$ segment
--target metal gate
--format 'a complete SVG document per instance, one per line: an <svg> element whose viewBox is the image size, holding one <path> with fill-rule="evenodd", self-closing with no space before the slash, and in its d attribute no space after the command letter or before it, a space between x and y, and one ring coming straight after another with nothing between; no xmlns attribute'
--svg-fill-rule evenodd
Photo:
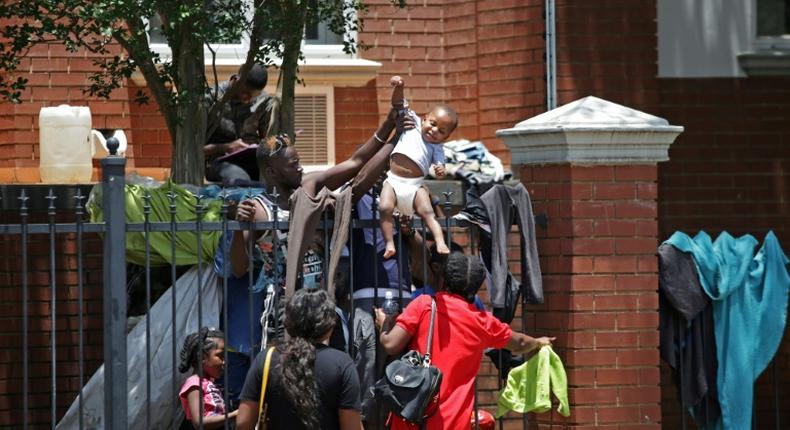
<svg viewBox="0 0 790 430"><path fill-rule="evenodd" d="M102 160L101 201L103 220L99 222L86 222L87 187L75 187L66 192L51 187L43 197L23 188L15 195L4 194L1 198L17 200L16 211L5 211L4 219L0 219L0 229L6 248L6 255L18 255L6 260L6 271L16 294L10 301L17 312L11 316L21 336L10 336L5 361L9 362L5 383L18 401L0 421L0 427L17 428L54 428L74 398L79 406L78 428L95 428L83 418L83 386L98 364L104 363L104 385L103 408L104 429L127 429L127 304L126 233L144 234L146 262L143 271L134 276L144 277L146 311L143 318L148 321L152 304L150 253L150 234L167 231L172 239L173 262L176 258L176 233L193 232L200 248L204 232L220 232L224 235L241 230L287 230L287 225L274 221L262 223L243 223L227 220L228 202L223 201L221 221L203 222L204 199L199 196L194 209L198 216L196 221L180 222L176 220L178 206L174 195L170 196L169 209L171 217L169 222L150 222L151 207L147 198L142 223L129 223L126 219L124 158L111 156ZM478 393L485 392L488 407L503 382L499 375L492 373L492 366L484 364L483 381L475 394L475 407L479 404ZM474 253L474 230L448 217L440 220L446 230L448 243L460 234ZM159 412L151 400L152 363L148 360L145 370L147 392L145 410L146 424ZM172 336L170 364L173 399L178 398L177 359L179 347ZM329 259L328 236L333 223L325 214L319 228L324 236L324 266ZM352 220L350 230L379 227L376 219ZM45 199L45 214L31 212L31 199ZM529 428L526 416L509 419L509 427ZM524 330L527 321L523 313L513 322L517 329ZM425 236L426 228L417 218L411 226ZM179 269L174 262L170 267L170 281L176 280ZM423 246L423 280L427 279L427 253ZM146 357L151 358L150 333L146 337ZM220 278L224 295L227 296L227 274ZM176 412L172 418L172 428L178 428L180 417ZM175 322L175 289L172 289L172 317ZM223 301L224 326L227 327L227 302ZM445 208L449 209L451 193L445 193ZM197 258L198 271L208 263ZM354 269L350 267L350 283L354 286ZM353 256L353 241L349 241L349 253ZM48 276L39 276L45 266ZM505 421L501 419L497 427L504 428ZM101 265L96 261L100 253L102 257ZM478 425L475 415L471 427ZM101 279L97 277L97 269L101 269ZM398 248L403 247L399 234ZM101 302L101 312L95 307ZM86 254L85 247L94 251Z"/></svg>

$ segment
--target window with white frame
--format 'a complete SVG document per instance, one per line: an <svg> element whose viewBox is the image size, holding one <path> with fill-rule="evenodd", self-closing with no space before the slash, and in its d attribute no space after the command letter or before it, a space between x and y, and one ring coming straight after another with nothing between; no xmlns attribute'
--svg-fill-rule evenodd
<svg viewBox="0 0 790 430"><path fill-rule="evenodd" d="M762 37L767 36L771 37L784 35L790 33L790 0L757 0L757 34Z"/></svg>
<svg viewBox="0 0 790 430"><path fill-rule="evenodd" d="M302 52L307 59L314 58L324 58L347 59L355 57L344 52L343 35L332 32L327 23L315 20L306 23ZM237 35L210 42L211 49L206 51L207 62L212 56L211 51L216 55L216 59L225 64L241 63L245 60L249 47L249 39ZM170 57L171 53L164 34L161 29L162 23L161 18L157 15L147 18L149 42L151 49L164 58ZM249 4L253 0L243 0Z"/></svg>
<svg viewBox="0 0 790 430"><path fill-rule="evenodd" d="M332 31L325 22L314 21L314 22L307 23L305 30L305 43L308 45L337 45L342 46L343 42L343 36Z"/></svg>
<svg viewBox="0 0 790 430"><path fill-rule="evenodd" d="M747 76L790 75L790 0L753 0L753 26L751 47L737 56L739 64Z"/></svg>
<svg viewBox="0 0 790 430"><path fill-rule="evenodd" d="M658 76L670 78L742 77L764 75L790 75L790 0L657 0L658 46ZM709 7L708 3L716 3L716 7Z"/></svg>
<svg viewBox="0 0 790 430"><path fill-rule="evenodd" d="M756 47L764 49L790 49L790 0L756 0Z"/></svg>

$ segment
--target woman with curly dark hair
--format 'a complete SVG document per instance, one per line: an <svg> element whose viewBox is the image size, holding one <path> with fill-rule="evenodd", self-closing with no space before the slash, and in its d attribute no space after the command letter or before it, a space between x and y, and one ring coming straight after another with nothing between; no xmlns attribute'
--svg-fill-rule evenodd
<svg viewBox="0 0 790 430"><path fill-rule="evenodd" d="M268 429L281 430L315 430L357 430L361 429L360 412L360 387L354 364L347 354L327 346L335 323L335 306L325 290L304 288L296 292L285 306L285 327L290 338L278 347L272 356L264 401L268 411ZM254 428L259 408L260 391L266 354L265 350L257 356L248 373L241 393L237 429L250 430Z"/></svg>

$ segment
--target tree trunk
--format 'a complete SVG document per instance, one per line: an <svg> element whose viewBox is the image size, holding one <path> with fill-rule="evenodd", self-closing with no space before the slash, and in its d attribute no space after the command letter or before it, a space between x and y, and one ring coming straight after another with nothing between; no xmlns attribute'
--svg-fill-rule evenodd
<svg viewBox="0 0 790 430"><path fill-rule="evenodd" d="M207 102L203 93L205 77L203 45L191 37L182 37L177 59L178 73L180 78L178 111L178 124L176 128L176 136L173 136L174 146L172 165L173 169L171 176L176 183L185 183L197 185L203 185L205 173L205 166L203 150L206 140L207 112Z"/></svg>
<svg viewBox="0 0 790 430"><path fill-rule="evenodd" d="M306 15L306 8L299 7L298 2L294 2L285 12L288 16L288 22L293 23L288 28L283 36L284 51L277 91L277 95L280 101L279 118L280 132L288 134L291 138L295 140L294 110L295 88L297 77L298 60L301 51L302 35L304 31Z"/></svg>

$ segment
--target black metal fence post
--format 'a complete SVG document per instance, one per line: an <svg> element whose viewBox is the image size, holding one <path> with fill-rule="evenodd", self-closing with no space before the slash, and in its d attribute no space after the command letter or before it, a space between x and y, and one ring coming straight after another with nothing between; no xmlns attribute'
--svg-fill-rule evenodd
<svg viewBox="0 0 790 430"><path fill-rule="evenodd" d="M55 200L58 198L53 194L53 190L50 187L49 194L45 197L49 202L47 210L49 223L49 241L50 251L49 260L50 266L50 289L51 287L50 301L51 339L50 337L51 377L51 391L50 395L51 403L51 428L54 430L57 422L57 338L56 334L57 310L56 259L55 255L56 231L55 227L56 221L56 213Z"/></svg>
<svg viewBox="0 0 790 430"><path fill-rule="evenodd" d="M28 263L28 216L29 216L27 204L28 198L24 189L23 189L19 198L20 202L21 255L22 261L21 274L22 272L22 312L23 358L23 397L22 401L23 407L23 428L27 430L29 422L29 377L30 371L29 358L29 321L28 306L29 308Z"/></svg>
<svg viewBox="0 0 790 430"><path fill-rule="evenodd" d="M126 328L127 301L126 294L126 269L125 232L126 226L125 213L124 178L126 159L116 155L118 144L117 140L110 138L107 143L111 154L102 160L102 199L106 228L104 239L103 268L103 332L104 364L104 427L113 430L125 430L127 426L127 373Z"/></svg>

